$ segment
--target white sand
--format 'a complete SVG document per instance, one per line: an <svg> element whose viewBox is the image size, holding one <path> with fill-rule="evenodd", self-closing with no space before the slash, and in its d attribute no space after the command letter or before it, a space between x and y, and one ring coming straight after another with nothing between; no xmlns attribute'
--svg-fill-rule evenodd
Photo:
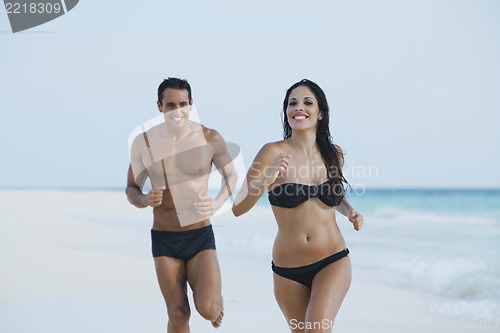
<svg viewBox="0 0 500 333"><path fill-rule="evenodd" d="M165 332L167 319L164 304L158 288L150 251L149 233L151 224L151 210L142 210L129 205L124 194L115 192L39 191L5 191L0 191L0 333L47 332L106 332ZM270 266L270 250L274 234L261 234L263 224L274 223L269 209L259 208L236 220L229 212L213 219L222 274L226 316L218 332L288 332L287 325L274 299ZM335 332L498 332L498 329L478 329L479 324L430 315L427 300L419 294L358 280L354 271L353 283L337 319ZM215 331L192 307L191 332L208 332ZM354 268L356 258L352 258Z"/></svg>

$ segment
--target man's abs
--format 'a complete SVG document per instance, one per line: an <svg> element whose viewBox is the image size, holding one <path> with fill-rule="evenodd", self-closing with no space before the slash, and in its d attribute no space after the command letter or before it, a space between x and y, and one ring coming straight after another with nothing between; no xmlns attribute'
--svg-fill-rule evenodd
<svg viewBox="0 0 500 333"><path fill-rule="evenodd" d="M210 224L210 221L196 213L187 214L187 212L183 212L179 215L174 208L166 208L162 206L154 208L153 213L153 229L157 230L176 231L180 231L196 229Z"/></svg>
<svg viewBox="0 0 500 333"><path fill-rule="evenodd" d="M194 204L200 201L202 197L207 195L208 185L207 180L199 180L166 188L163 194L162 204L158 207L154 208L153 212L154 218L153 228L160 230L187 230L210 224L206 217L198 213Z"/></svg>

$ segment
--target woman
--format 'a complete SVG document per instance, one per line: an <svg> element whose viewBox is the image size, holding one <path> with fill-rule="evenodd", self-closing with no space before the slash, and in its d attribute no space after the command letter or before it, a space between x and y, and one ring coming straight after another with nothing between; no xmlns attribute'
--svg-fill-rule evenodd
<svg viewBox="0 0 500 333"><path fill-rule="evenodd" d="M275 296L292 332L331 332L334 319L349 288L351 280L351 266L345 242L336 222L335 210L348 217L355 230L359 230L364 222L363 216L355 211L344 196L344 188L348 184L342 173L343 153L339 146L333 145L329 129L329 109L325 94L319 86L312 81L303 79L288 89L283 104L284 140L266 144L257 154L246 177L246 183L234 201L233 212L237 217L250 210L267 188L271 205L278 227L278 233L273 247L272 264Z"/></svg>

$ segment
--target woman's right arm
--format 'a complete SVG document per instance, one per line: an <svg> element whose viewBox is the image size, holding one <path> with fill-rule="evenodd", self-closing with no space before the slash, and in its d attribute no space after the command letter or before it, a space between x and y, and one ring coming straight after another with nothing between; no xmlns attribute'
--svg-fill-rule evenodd
<svg viewBox="0 0 500 333"><path fill-rule="evenodd" d="M244 181L241 189L234 201L232 211L235 216L239 216L249 211L256 203L268 187L275 182L276 178L288 169L288 161L291 156L283 154L279 152L279 147L277 143L269 143L262 147L252 163Z"/></svg>

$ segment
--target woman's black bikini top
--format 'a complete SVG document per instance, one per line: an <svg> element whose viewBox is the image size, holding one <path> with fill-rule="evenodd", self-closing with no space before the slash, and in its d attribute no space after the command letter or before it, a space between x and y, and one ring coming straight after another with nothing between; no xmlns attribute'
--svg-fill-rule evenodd
<svg viewBox="0 0 500 333"><path fill-rule="evenodd" d="M343 191L335 191L340 187L334 185L333 180L329 180L319 185L307 185L295 183L285 183L277 186L268 192L268 198L271 205L286 208L294 208L305 202L311 198L317 198L327 205L332 207L340 205L344 196Z"/></svg>

